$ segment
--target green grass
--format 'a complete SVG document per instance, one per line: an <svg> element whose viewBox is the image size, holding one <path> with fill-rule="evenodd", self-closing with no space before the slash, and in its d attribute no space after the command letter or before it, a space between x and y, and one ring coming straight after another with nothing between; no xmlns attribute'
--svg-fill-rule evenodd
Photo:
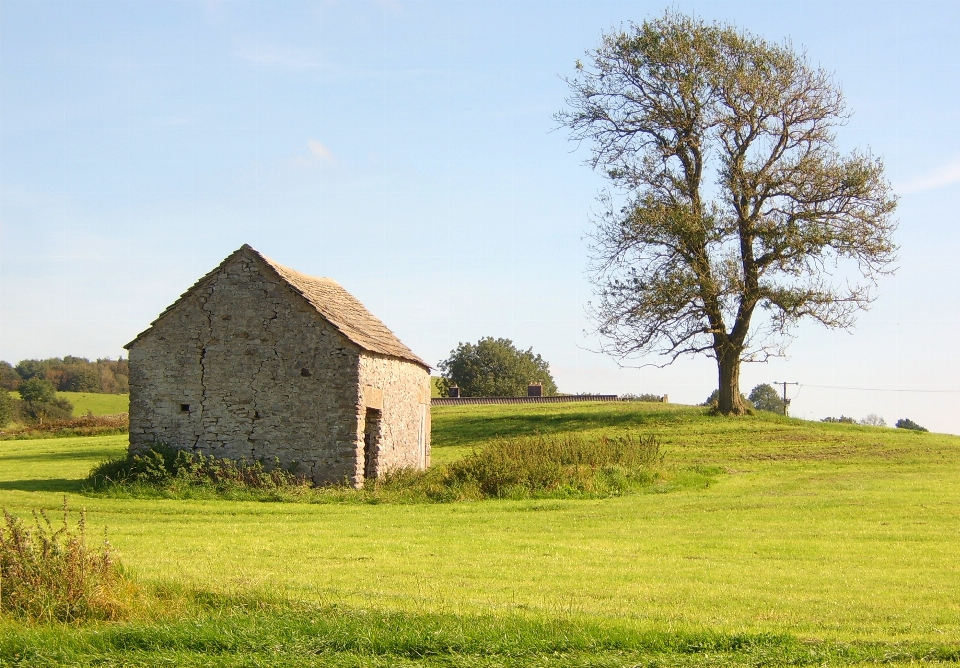
<svg viewBox="0 0 960 668"><path fill-rule="evenodd" d="M959 661L960 651L944 643L810 642L785 634L719 633L702 629L640 629L636 625L512 614L469 615L417 611L401 612L327 605L273 605L207 595L199 598L189 617L163 623L104 625L75 629L0 625L0 657L12 657L19 665L232 666L624 666L646 665L667 666L811 666L859 664L909 665Z"/></svg>
<svg viewBox="0 0 960 668"><path fill-rule="evenodd" d="M110 394L75 392L57 392L58 396L66 399L74 405L74 416L81 416L91 412L95 415L112 415L129 412L129 394Z"/></svg>
<svg viewBox="0 0 960 668"><path fill-rule="evenodd" d="M73 415L79 417L91 412L95 415L113 415L128 412L129 404L129 394L108 394L81 392L57 392L58 398L65 398L73 404L74 408ZM9 392L13 398L20 399L19 392Z"/></svg>
<svg viewBox="0 0 960 668"><path fill-rule="evenodd" d="M125 436L0 442L0 505L23 516L35 507L58 509L66 492L72 508L86 507L92 534L106 528L131 575L147 585L213 591L215 601L265 591L283 603L269 609L189 610L183 618L64 630L7 623L0 630L0 662L30 655L34 664L114 662L149 665L166 660L187 665L816 665L871 661L960 660L960 438L900 430L804 422L765 414L735 419L709 417L700 409L662 404L612 403L449 407L433 409L433 461L454 461L493 437L527 434L658 434L673 476L700 476L708 482L672 491L587 500L500 500L447 504L292 504L202 500L122 499L78 497L81 481L94 464L124 452Z"/></svg>

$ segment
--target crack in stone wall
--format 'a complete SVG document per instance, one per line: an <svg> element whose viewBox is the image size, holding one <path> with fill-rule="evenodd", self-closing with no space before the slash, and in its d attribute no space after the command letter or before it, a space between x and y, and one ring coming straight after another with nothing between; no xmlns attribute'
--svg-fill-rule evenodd
<svg viewBox="0 0 960 668"><path fill-rule="evenodd" d="M257 426L261 418L260 407L261 383L260 377L264 372L264 368L267 364L267 360L261 357L258 368L253 377L251 384L253 395L251 421L247 439L250 443L250 458L254 460L259 459L264 461L265 465L269 466L273 463L265 457L265 453L257 453ZM275 336L271 332L272 325L279 319L279 312L274 304L272 308L272 315L263 322L265 332L268 340L275 340ZM271 350L274 362L281 361L278 353L275 348ZM270 302L265 300L266 304Z"/></svg>
<svg viewBox="0 0 960 668"><path fill-rule="evenodd" d="M205 405L207 398L207 393L205 381L206 371L206 358L208 346L212 337L212 316L206 305L209 300L209 295L206 299L201 297L199 307L201 312L205 317L206 330L198 330L197 342L200 350L199 363L200 372L199 377L200 393L199 410L194 420L200 425L196 432L196 438L191 449L195 451L200 449L200 441L203 436L203 425L205 414Z"/></svg>

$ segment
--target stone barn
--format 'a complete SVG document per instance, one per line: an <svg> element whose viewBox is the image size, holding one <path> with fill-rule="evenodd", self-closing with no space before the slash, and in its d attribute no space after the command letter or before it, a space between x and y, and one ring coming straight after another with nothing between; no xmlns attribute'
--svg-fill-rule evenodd
<svg viewBox="0 0 960 668"><path fill-rule="evenodd" d="M347 482L358 486L385 471L400 468L426 469L430 459L430 367L410 350L388 328L334 280L305 275L280 265L245 244L189 289L128 345L130 367L130 452L137 453L161 444L223 458L259 460L303 473L317 484Z"/></svg>

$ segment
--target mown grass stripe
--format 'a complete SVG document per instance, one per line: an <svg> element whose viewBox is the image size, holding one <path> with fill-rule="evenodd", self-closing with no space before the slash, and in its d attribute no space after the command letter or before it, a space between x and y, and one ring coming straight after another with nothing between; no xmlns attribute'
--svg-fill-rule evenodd
<svg viewBox="0 0 960 668"><path fill-rule="evenodd" d="M0 660L6 665L92 665L96 664L149 665L169 659L179 663L223 665L241 657L244 665L289 665L289 661L322 661L324 665L349 665L352 660L380 658L388 660L400 659L420 665L461 665L465 659L472 665L529 665L562 666L614 662L661 663L665 665L850 665L866 663L960 662L960 644L803 641L789 634L749 633L723 633L707 630L657 630L571 620L537 620L516 616L468 616L403 613L373 610L293 606L280 610L242 614L219 612L177 621L66 628L35 627L5 623L0 644Z"/></svg>

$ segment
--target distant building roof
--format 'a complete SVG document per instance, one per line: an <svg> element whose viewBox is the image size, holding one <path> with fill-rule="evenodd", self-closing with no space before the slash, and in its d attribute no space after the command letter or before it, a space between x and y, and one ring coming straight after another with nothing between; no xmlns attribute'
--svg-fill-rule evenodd
<svg viewBox="0 0 960 668"><path fill-rule="evenodd" d="M190 295L215 277L223 267L241 254L246 254L263 264L306 301L315 311L332 325L346 338L361 348L367 351L410 361L429 369L430 367L399 340L394 333L333 279L309 276L284 266L266 257L245 243L213 270L199 280L154 320L149 327L124 347L129 348L146 334Z"/></svg>

